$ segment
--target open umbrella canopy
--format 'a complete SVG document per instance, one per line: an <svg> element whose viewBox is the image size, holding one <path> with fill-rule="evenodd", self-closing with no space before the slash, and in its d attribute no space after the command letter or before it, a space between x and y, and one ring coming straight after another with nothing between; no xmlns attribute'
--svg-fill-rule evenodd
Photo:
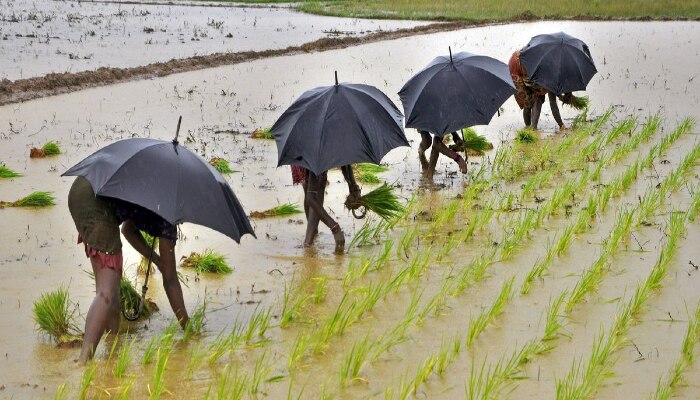
<svg viewBox="0 0 700 400"><path fill-rule="evenodd" d="M558 33L537 35L533 37L525 48L520 53L520 62L524 67L528 77L531 82L547 89L557 95L580 90L585 90L587 85L597 71L588 47L584 42L563 32Z"/></svg>
<svg viewBox="0 0 700 400"><path fill-rule="evenodd" d="M320 87L306 91L280 116L271 129L277 145L278 155L278 165L298 165L319 174L331 168L362 162L380 163L383 157L392 149L401 146L409 146L403 130L403 116L394 103L378 89L370 85L344 83L338 84L336 79L336 85Z"/></svg>
<svg viewBox="0 0 700 400"><path fill-rule="evenodd" d="M115 198L139 205L157 214L172 224L189 222L209 227L226 235L239 242L242 235L248 233L255 236L247 216L232 190L223 177L200 156L174 142L143 138L132 138L115 142L95 152L65 172L61 176L83 176L90 182L96 195Z"/></svg>
<svg viewBox="0 0 700 400"><path fill-rule="evenodd" d="M406 127L427 131L441 137L446 134L469 126L487 124L505 101L516 91L514 86L507 65L500 61L490 57L463 52L452 55L450 50L450 57L440 56L434 59L430 64L407 81L399 93L403 105L406 118Z"/></svg>

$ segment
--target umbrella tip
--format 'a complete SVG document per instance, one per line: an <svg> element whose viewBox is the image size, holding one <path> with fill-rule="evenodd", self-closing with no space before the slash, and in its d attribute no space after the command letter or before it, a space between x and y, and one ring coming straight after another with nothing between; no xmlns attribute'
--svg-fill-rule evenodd
<svg viewBox="0 0 700 400"><path fill-rule="evenodd" d="M337 87L338 83L338 76L337 71L338 70L334 71L335 77L335 84Z"/></svg>
<svg viewBox="0 0 700 400"><path fill-rule="evenodd" d="M452 54L451 50L451 46L448 46L449 53L450 57L450 62L453 62Z"/></svg>
<svg viewBox="0 0 700 400"><path fill-rule="evenodd" d="M176 145L179 143L178 140L179 133L182 119L182 116L179 116L178 122L177 125L175 138L173 139L172 143Z"/></svg>

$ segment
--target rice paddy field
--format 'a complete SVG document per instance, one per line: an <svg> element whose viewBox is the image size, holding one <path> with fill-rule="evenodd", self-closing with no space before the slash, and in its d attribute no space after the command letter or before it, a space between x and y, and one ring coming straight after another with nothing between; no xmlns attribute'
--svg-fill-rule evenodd
<svg viewBox="0 0 700 400"><path fill-rule="evenodd" d="M700 249L700 168L698 45L698 22L567 22L551 21L477 28L398 39L325 52L266 59L87 90L0 107L0 165L22 176L0 177L0 200L11 203L35 192L50 192L56 205L45 207L5 207L1 209L0 284L0 355L0 398L87 398L454 399L696 399L700 380L696 353L700 332ZM151 276L148 298L159 307L147 318L122 324L122 333L98 346L95 361L83 366L75 363L80 348L60 346L38 330L33 315L34 303L47 293L65 287L80 329L95 290L67 208L67 195L72 179L59 177L62 172L108 142L134 136L170 139L182 114L181 142L207 159L226 159L235 172L225 176L247 212L303 203L302 189L292 185L288 167L277 168L275 142L251 137L250 132L268 129L285 108L306 89L331 83L336 69L341 81L362 82L380 87L396 104L402 83L448 47L490 55L504 61L534 34L562 30L587 42L599 71L588 87L588 112L561 108L567 129L558 132L547 105L532 141L515 140L522 126L521 113L511 98L489 125L474 128L495 145L482 156L469 157L469 174L463 177L450 159L440 161L433 186L422 185L416 151L420 136L407 128L412 147L393 150L375 173L381 183L362 183L363 195L385 183L393 186L406 210L387 221L371 216L357 221L343 206L347 190L340 171L330 171L325 204L346 234L346 254L335 256L332 234L322 227L315 246L303 249L304 219L302 212L252 219L258 239L245 236L239 246L221 234L190 224L181 225L175 258L186 264L191 253L220 256L233 272L220 274L179 266L186 303L194 324L183 332L175 322L157 272ZM137 273L140 256L125 245L125 275L139 291L145 275ZM61 154L30 160L29 150L51 141L60 146Z"/></svg>

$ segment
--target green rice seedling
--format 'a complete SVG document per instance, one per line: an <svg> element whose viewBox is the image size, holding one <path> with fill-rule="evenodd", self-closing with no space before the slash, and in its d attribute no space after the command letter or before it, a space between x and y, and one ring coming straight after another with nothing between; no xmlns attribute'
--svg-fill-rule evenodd
<svg viewBox="0 0 700 400"><path fill-rule="evenodd" d="M588 108L589 100L588 96L576 96L572 95L566 97L563 104L567 105L577 110L584 110Z"/></svg>
<svg viewBox="0 0 700 400"><path fill-rule="evenodd" d="M327 284L329 277L327 276L321 276L317 277L314 277L313 280L315 283L313 295L311 297L314 303L317 304L323 303L325 300L328 288Z"/></svg>
<svg viewBox="0 0 700 400"><path fill-rule="evenodd" d="M379 300L379 299L383 298L390 289L389 285L387 283L383 282L376 283L372 282L367 288L362 288L360 298L357 303L357 308L356 312L360 315L365 313L371 311Z"/></svg>
<svg viewBox="0 0 700 400"><path fill-rule="evenodd" d="M494 148L493 144L488 141L484 136L478 135L476 131L472 128L466 128L462 130L463 142L463 148L457 150L468 152L469 155L483 155L486 151L491 150Z"/></svg>
<svg viewBox="0 0 700 400"><path fill-rule="evenodd" d="M283 328L287 326L291 322L298 319L301 315L301 311L310 298L308 295L305 295L299 291L293 291L292 288L293 280L289 284L285 284L282 308L279 325Z"/></svg>
<svg viewBox="0 0 700 400"><path fill-rule="evenodd" d="M267 308L260 311L256 310L251 317L247 327L243 334L244 342L248 345L253 344L253 340L257 338L263 338L269 326L270 322L271 308Z"/></svg>
<svg viewBox="0 0 700 400"><path fill-rule="evenodd" d="M459 352L459 347L457 348L456 353L453 346L457 342L457 347L461 345L461 341L459 338L455 338L452 343L443 341L437 356L434 369L437 375L442 377L447 368L447 366L453 362Z"/></svg>
<svg viewBox="0 0 700 400"><path fill-rule="evenodd" d="M187 268L193 268L198 273L206 273L227 274L233 271L227 264L224 256L215 252L211 249L207 249L202 253L193 252L182 261L181 262L181 266Z"/></svg>
<svg viewBox="0 0 700 400"><path fill-rule="evenodd" d="M700 210L700 185L695 188L695 192L692 199L691 203L688 208L687 213L688 219L692 222L694 222Z"/></svg>
<svg viewBox="0 0 700 400"><path fill-rule="evenodd" d="M480 368L477 369L476 365L472 364L468 381L465 388L467 400L482 400L491 398L491 387L488 383L487 378L491 371L492 368L486 369L486 361L485 359Z"/></svg>
<svg viewBox="0 0 700 400"><path fill-rule="evenodd" d="M166 348L158 348L156 358L156 363L150 388L149 399L158 400L161 395L167 391L164 380L167 363L170 355L170 349Z"/></svg>
<svg viewBox="0 0 700 400"><path fill-rule="evenodd" d="M9 178L20 177L23 175L12 170L4 165L0 165L0 178Z"/></svg>
<svg viewBox="0 0 700 400"><path fill-rule="evenodd" d="M55 205L55 199L53 195L49 192L38 191L40 192L34 192L27 196L14 202L0 202L0 206L17 207L46 207Z"/></svg>
<svg viewBox="0 0 700 400"><path fill-rule="evenodd" d="M65 399L66 394L67 382L66 384L65 382L58 386L54 398L54 400L61 400Z"/></svg>
<svg viewBox="0 0 700 400"><path fill-rule="evenodd" d="M131 398L131 390L133 387L133 381L128 381L121 389L121 391L117 400L127 400Z"/></svg>
<svg viewBox="0 0 700 400"><path fill-rule="evenodd" d="M357 173L356 178L356 180L360 183L371 185L381 183L382 181L376 174L369 172L364 172L360 173Z"/></svg>
<svg viewBox="0 0 700 400"><path fill-rule="evenodd" d="M265 218L270 217L285 216L297 214L303 212L296 203L285 203L263 211L254 211L250 213L250 218Z"/></svg>
<svg viewBox="0 0 700 400"><path fill-rule="evenodd" d="M93 362L85 368L81 377L80 382L78 389L78 396L77 396L80 400L84 400L90 398L89 394L92 384L96 371L97 367L97 363Z"/></svg>
<svg viewBox="0 0 700 400"><path fill-rule="evenodd" d="M310 334L307 332L300 332L297 336L295 340L291 350L289 354L288 363L288 370L292 371L296 368L298 364L303 358L310 346Z"/></svg>
<svg viewBox="0 0 700 400"><path fill-rule="evenodd" d="M392 187L384 183L383 185L363 195L355 202L351 202L347 199L345 204L348 209L355 209L363 206L367 211L371 211L384 220L389 220L402 215L404 209L394 192Z"/></svg>
<svg viewBox="0 0 700 400"><path fill-rule="evenodd" d="M414 378L412 382L413 386L413 393L416 394L420 385L427 381L428 378L435 368L437 361L437 355L431 355L420 364L417 368Z"/></svg>
<svg viewBox="0 0 700 400"><path fill-rule="evenodd" d="M168 352L172 351L176 332L180 330L180 325L176 322L172 322L164 329L160 336L153 336L149 341L144 352L142 359L142 364L145 365L151 364L158 355L158 351Z"/></svg>
<svg viewBox="0 0 700 400"><path fill-rule="evenodd" d="M537 137L535 135L534 130L525 128L525 129L518 130L516 133L516 141L519 143L523 143L528 144L533 143L537 141Z"/></svg>
<svg viewBox="0 0 700 400"><path fill-rule="evenodd" d="M385 172L389 170L389 168L385 166L372 163L356 163L358 164L353 164L353 168L357 171L361 173L367 173L365 172L374 173L380 173Z"/></svg>
<svg viewBox="0 0 700 400"><path fill-rule="evenodd" d="M586 108L580 113L575 116L573 120L571 125L572 129L579 129L587 123L588 115L588 109Z"/></svg>
<svg viewBox="0 0 700 400"><path fill-rule="evenodd" d="M140 303L140 295L131 281L123 275L120 282L120 305L121 309L131 315L135 315ZM151 315L152 311L149 301L146 301L142 312L139 317L142 318L147 318Z"/></svg>
<svg viewBox="0 0 700 400"><path fill-rule="evenodd" d="M42 149L45 155L48 156L56 155L61 154L61 150L57 143L53 142L54 141L49 141L42 146Z"/></svg>
<svg viewBox="0 0 700 400"><path fill-rule="evenodd" d="M42 294L34 303L33 308L33 315L38 331L48 335L59 344L64 343L69 343L81 340L82 333L79 328L76 319L77 307L71 300L67 288L60 286L57 290Z"/></svg>
<svg viewBox="0 0 700 400"><path fill-rule="evenodd" d="M229 162L225 159L217 157L214 157L209 160L209 164L221 174L226 175L238 172L230 167Z"/></svg>
<svg viewBox="0 0 700 400"><path fill-rule="evenodd" d="M367 334L363 339L355 341L348 355L341 361L340 370L340 382L341 386L346 386L350 383L359 378L359 374L362 367L365 364L373 346Z"/></svg>
<svg viewBox="0 0 700 400"><path fill-rule="evenodd" d="M206 311L208 304L205 293L205 298L201 305L196 306L194 310L190 316L188 321L185 327L183 336L183 340L187 340L193 337L197 337L201 336L205 323L205 319Z"/></svg>
<svg viewBox="0 0 700 400"><path fill-rule="evenodd" d="M208 347L206 353L208 356L207 358L209 363L212 364L216 363L221 357L229 351L232 346L230 346L230 334L225 336L223 331L218 334L216 338ZM233 329L237 328L242 329L241 325L235 320Z"/></svg>
<svg viewBox="0 0 700 400"><path fill-rule="evenodd" d="M122 343L113 370L114 376L117 378L122 378L125 374L128 368L131 361L131 354L136 338L137 337L133 337L130 341Z"/></svg>
<svg viewBox="0 0 700 400"><path fill-rule="evenodd" d="M480 313L476 319L470 318L470 323L466 343L467 347L471 347L473 342L485 329L491 321L502 313L504 305L508 302L512 294L512 287L515 277L512 277L504 282L500 292L494 303L492 305L487 311Z"/></svg>
<svg viewBox="0 0 700 400"><path fill-rule="evenodd" d="M258 129L254 130L251 134L251 138L258 139L263 139L270 140L274 139L270 128L265 128L267 129Z"/></svg>
<svg viewBox="0 0 700 400"><path fill-rule="evenodd" d="M417 308L420 297L420 292L416 292L403 317L394 327L382 334L382 335L373 345L374 350L370 358L372 362L376 362L380 357L392 347L406 340L406 333L408 329L417 317Z"/></svg>
<svg viewBox="0 0 700 400"><path fill-rule="evenodd" d="M562 322L563 317L561 314L561 308L567 293L565 289L557 298L550 301L550 302L546 309L546 317L544 333L542 337L542 341L550 341L558 338L561 334L561 330L564 326L564 322Z"/></svg>
<svg viewBox="0 0 700 400"><path fill-rule="evenodd" d="M399 258L406 260L409 256L409 249L414 249L414 242L420 233L420 228L418 224L414 224L412 228L406 229L403 234L399 240L396 251Z"/></svg>
<svg viewBox="0 0 700 400"><path fill-rule="evenodd" d="M248 394L252 396L257 395L260 391L260 386L263 381L266 381L271 371L271 366L265 362L267 355L267 350L265 350L261 356L256 360L253 371L253 375L249 380Z"/></svg>

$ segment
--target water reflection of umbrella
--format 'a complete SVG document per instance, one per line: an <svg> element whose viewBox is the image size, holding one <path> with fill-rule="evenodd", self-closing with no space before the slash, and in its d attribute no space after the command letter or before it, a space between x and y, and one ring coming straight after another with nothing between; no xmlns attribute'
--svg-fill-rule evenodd
<svg viewBox="0 0 700 400"><path fill-rule="evenodd" d="M406 126L430 132L440 137L463 128L475 125L488 124L500 107L515 91L507 65L500 61L490 57L461 52L453 55L450 50L450 57L441 56L436 58L425 68L412 77L402 88L399 93L403 105L406 118Z"/></svg>
<svg viewBox="0 0 700 400"><path fill-rule="evenodd" d="M254 232L242 207L228 184L222 176L200 156L179 145L176 140L172 142L145 138L132 138L113 143L95 152L65 172L62 176L83 176L90 182L96 194L119 199L133 203L152 211L172 224L189 222L209 227L226 235L239 242L242 235L248 233L254 236Z"/></svg>
<svg viewBox="0 0 700 400"><path fill-rule="evenodd" d="M278 165L298 165L319 174L331 168L361 162L370 162L379 164L386 153L399 146L410 146L403 131L403 116L394 103L383 93L375 87L362 84L338 83L336 74L336 85L320 87L306 91L280 116L271 129L272 134L276 141L278 152Z"/></svg>
<svg viewBox="0 0 700 400"><path fill-rule="evenodd" d="M582 41L563 32L538 35L533 37L525 48L520 52L520 60L526 71L530 81L556 94L562 94L585 89L588 83L597 71L587 45Z"/></svg>

